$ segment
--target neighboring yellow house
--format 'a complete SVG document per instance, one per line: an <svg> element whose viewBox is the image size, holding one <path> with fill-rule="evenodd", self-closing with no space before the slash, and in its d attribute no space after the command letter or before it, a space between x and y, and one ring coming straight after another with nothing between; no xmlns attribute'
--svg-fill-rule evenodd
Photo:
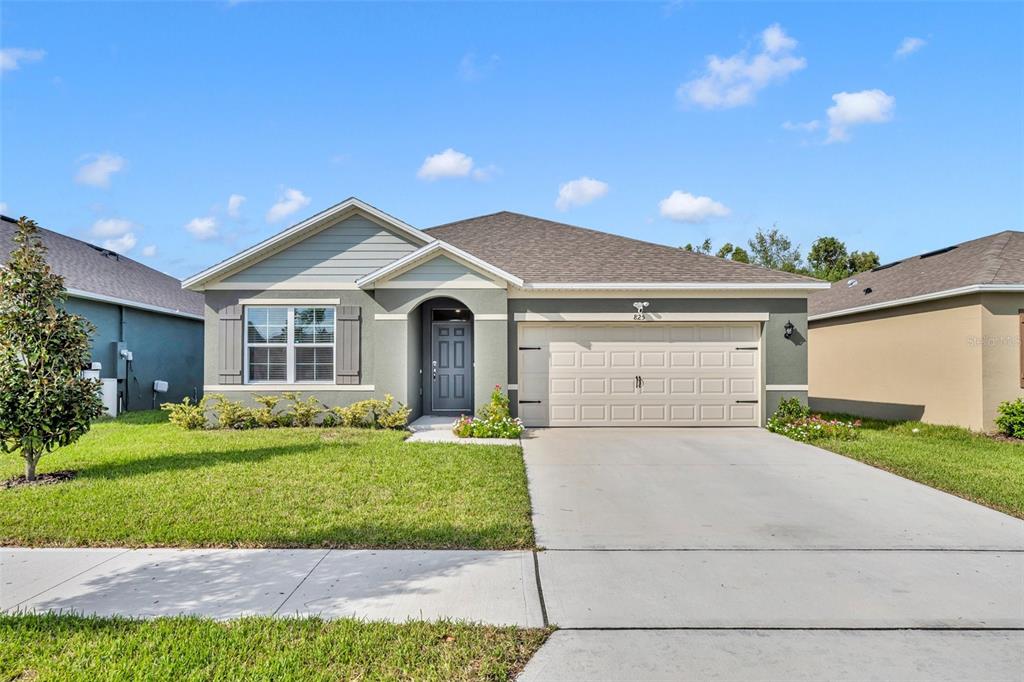
<svg viewBox="0 0 1024 682"><path fill-rule="evenodd" d="M1007 231L888 264L837 282L828 290L809 295L809 401L812 409L887 419L918 419L930 423L959 425L979 431L992 431L999 403L1024 396L1024 357L1021 346L1021 331L1024 324L1024 232Z"/></svg>

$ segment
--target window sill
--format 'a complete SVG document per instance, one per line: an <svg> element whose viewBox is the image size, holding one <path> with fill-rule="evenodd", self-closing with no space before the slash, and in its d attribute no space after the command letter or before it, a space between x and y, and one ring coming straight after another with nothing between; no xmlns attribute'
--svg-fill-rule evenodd
<svg viewBox="0 0 1024 682"><path fill-rule="evenodd" d="M375 390L375 386L371 384L349 385L343 385L324 383L256 383L249 384L204 385L204 392L234 392L238 391L249 392L296 391L359 391L366 392Z"/></svg>

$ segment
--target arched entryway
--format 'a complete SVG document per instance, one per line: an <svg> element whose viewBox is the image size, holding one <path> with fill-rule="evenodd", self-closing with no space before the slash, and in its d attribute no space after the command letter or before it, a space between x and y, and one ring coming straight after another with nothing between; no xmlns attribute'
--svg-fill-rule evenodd
<svg viewBox="0 0 1024 682"><path fill-rule="evenodd" d="M424 414L455 416L472 413L474 404L474 375L473 313L465 304L456 299L448 297L438 297L423 302L419 307L421 319L422 373L422 405Z"/></svg>

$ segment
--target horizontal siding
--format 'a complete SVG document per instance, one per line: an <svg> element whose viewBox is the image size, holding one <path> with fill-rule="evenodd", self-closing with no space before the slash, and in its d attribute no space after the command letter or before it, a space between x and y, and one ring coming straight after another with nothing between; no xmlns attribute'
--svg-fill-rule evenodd
<svg viewBox="0 0 1024 682"><path fill-rule="evenodd" d="M362 217L350 217L246 269L225 278L224 282L246 283L316 282L351 282L400 258L416 249L415 245Z"/></svg>
<svg viewBox="0 0 1024 682"><path fill-rule="evenodd" d="M395 282L419 284L423 285L442 283L491 282L492 280L465 266L445 256L439 256L410 270L392 278L388 281Z"/></svg>

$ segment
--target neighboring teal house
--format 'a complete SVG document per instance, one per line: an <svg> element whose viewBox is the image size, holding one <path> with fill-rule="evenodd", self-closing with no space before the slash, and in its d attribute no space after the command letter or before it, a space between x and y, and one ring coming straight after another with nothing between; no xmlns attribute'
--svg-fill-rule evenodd
<svg viewBox="0 0 1024 682"><path fill-rule="evenodd" d="M96 328L92 341L92 361L100 364L100 377L105 380L108 402L119 411L149 409L162 402L202 396L203 336L203 297L182 289L179 280L109 250L48 230L40 229L42 241L47 249L47 260L53 270L64 277L68 294L67 309L88 319ZM0 256L5 262L13 247L16 220L0 215ZM166 393L155 390L157 381L166 382Z"/></svg>
<svg viewBox="0 0 1024 682"><path fill-rule="evenodd" d="M250 402L253 395L300 390L332 406L390 393L420 414L458 416L484 403L496 384L509 391L514 411L530 426L760 426L783 397L807 398L807 293L829 286L817 280L505 211L421 231L353 197L185 280L183 287L205 294L205 389Z"/></svg>

